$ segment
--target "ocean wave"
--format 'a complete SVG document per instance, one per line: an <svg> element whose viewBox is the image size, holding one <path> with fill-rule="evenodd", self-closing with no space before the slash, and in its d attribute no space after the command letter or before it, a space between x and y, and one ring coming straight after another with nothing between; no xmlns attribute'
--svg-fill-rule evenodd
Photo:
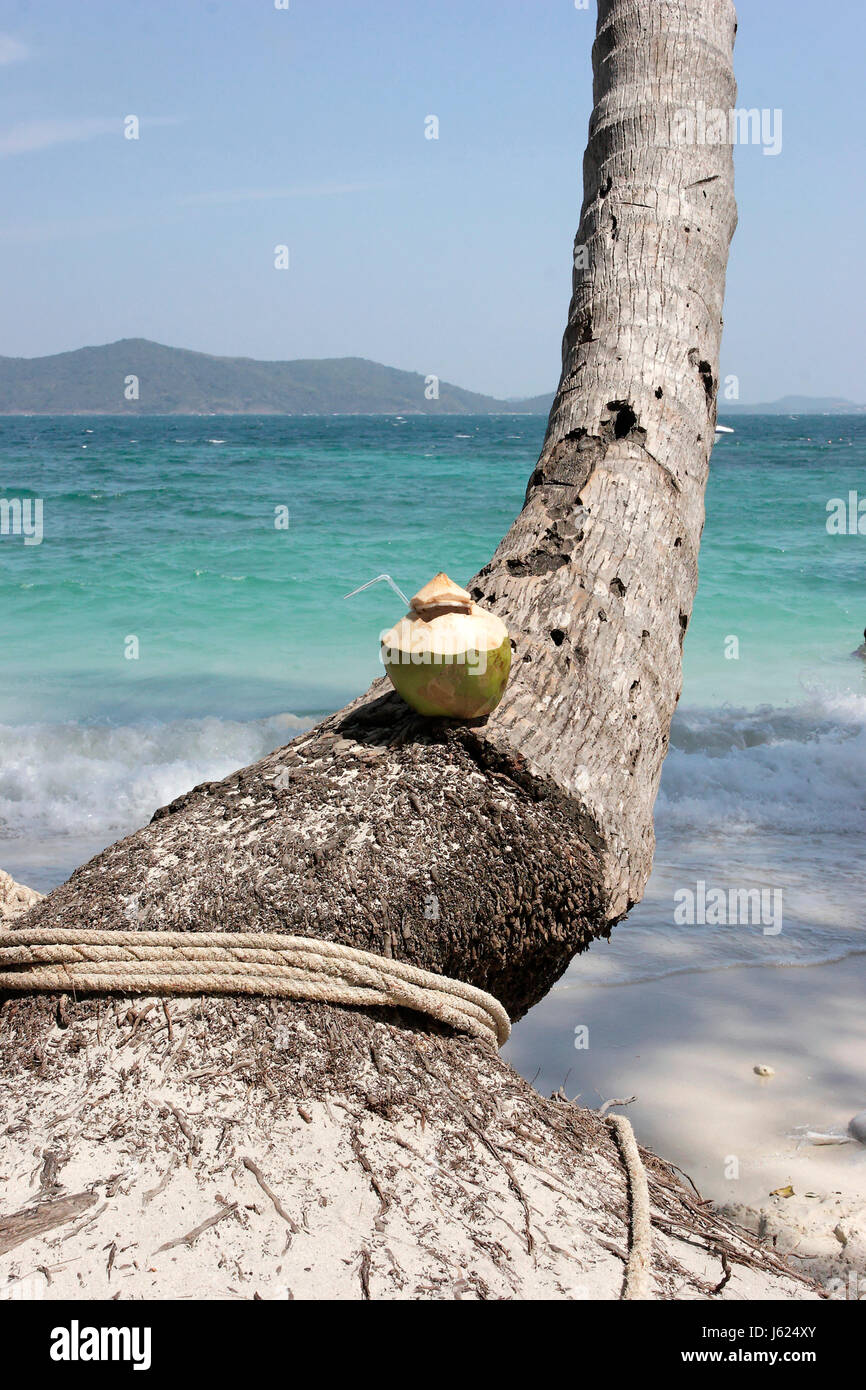
<svg viewBox="0 0 866 1390"><path fill-rule="evenodd" d="M578 959L568 977L569 981L623 983L694 970L724 969L736 964L815 964L864 949L863 870L860 842L866 823L866 697L813 691L798 706L679 710L656 807L657 860L644 899L612 938ZM264 755L312 725L313 719L287 715L247 722L213 717L117 724L60 724L0 725L0 866L33 862L45 867L39 886L52 886L75 864L149 820L155 810L201 781L218 779ZM784 904L784 927L778 935L763 934L761 927L677 927L674 923L675 894L703 880L708 887L780 889Z"/></svg>
<svg viewBox="0 0 866 1390"><path fill-rule="evenodd" d="M656 816L660 831L768 831L778 834L860 835L866 830L866 697L855 692L814 691L800 705L780 707L697 709L679 711L672 726L670 750L664 766Z"/></svg>
<svg viewBox="0 0 866 1390"><path fill-rule="evenodd" d="M68 837L93 843L91 851L147 822L155 810L201 781L220 779L238 767L249 764L310 726L313 721L288 714L246 723L212 717L120 726L63 724L0 725L0 866L4 842L26 839L30 842Z"/></svg>
<svg viewBox="0 0 866 1390"><path fill-rule="evenodd" d="M657 834L665 850L685 832L692 838L705 832L796 834L808 831L832 835L861 834L866 828L866 696L815 693L799 707L681 709L675 718L656 809ZM59 831L86 816L125 830L144 814L198 781L223 776L312 723L286 715L248 722L210 718L132 724L127 726L67 724L0 725L0 824L8 835L41 826Z"/></svg>
<svg viewBox="0 0 866 1390"><path fill-rule="evenodd" d="M802 967L826 964L865 953L866 935L862 906L866 883L861 843L866 823L866 698L855 692L836 692L814 687L798 705L737 708L681 708L674 721L655 814L657 846L654 868L642 900L613 932L610 942L598 943L571 965L558 988L614 987L688 974L724 971L739 967ZM683 894L750 890L763 889L779 908L770 932L754 921L713 924L700 917L694 925L678 925L675 909Z"/></svg>

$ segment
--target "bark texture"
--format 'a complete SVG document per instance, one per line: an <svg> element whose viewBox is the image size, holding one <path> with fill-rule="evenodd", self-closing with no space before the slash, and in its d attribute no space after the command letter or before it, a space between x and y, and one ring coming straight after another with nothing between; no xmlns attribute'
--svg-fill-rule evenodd
<svg viewBox="0 0 866 1390"><path fill-rule="evenodd" d="M695 589L706 477L713 434L725 265L735 219L731 148L671 144L675 112L696 104L732 106L734 10L727 0L601 0L593 59L595 83L577 256L559 389L523 510L488 565L466 587L505 621L513 637L513 675L494 715L472 726L417 718L383 681L307 735L219 783L204 784L156 813L150 825L104 851L29 912L29 926L304 932L398 957L486 988L517 1018L542 997L575 954L612 926L640 896L652 863L652 807L680 685L681 651ZM170 1014L106 1005L106 1001L7 1000L0 1023L4 1075L31 1057L39 1080L35 1109L21 1085L19 1166L75 1082L69 1048L81 1056L80 1104L98 1100L106 1143L133 1122L160 1149L164 1116L213 1109L205 1081L217 1076L225 1131L207 1166L192 1158L203 1191L220 1151L232 1155L234 1180L250 1185L244 1158L281 1175L283 1192L327 1183L328 1164L353 1153L380 1206L353 1206L315 1273L298 1263L299 1291L342 1282L346 1259L361 1261L352 1289L369 1295L374 1246L377 1268L389 1259L387 1183L404 1163L407 1142L432 1153L417 1225L402 1226L399 1239L445 1250L476 1296L569 1292L574 1273L566 1206L545 1230L556 1268L535 1284L530 1185L542 1169L581 1207L590 1265L608 1268L597 1289L613 1297L620 1251L601 1253L602 1226L593 1194L607 1183L621 1223L625 1184L608 1130L584 1112L543 1101L487 1050L414 1018L272 1002L210 1000L194 1007L183 1047L197 1058L166 1090L164 1068L172 1054ZM670 1172L658 1165L668 1197L653 1188L658 1229L698 1232L701 1223ZM498 1175L518 1234L512 1244L478 1220L490 1164ZM710 1293L706 1269L685 1274L668 1246L658 1254L658 1293ZM118 1082L115 1028L131 1018L136 1058ZM273 1124L250 1117L250 1092L260 1086L274 1105ZM395 1257L375 1293L407 1291ZM206 1235L217 1268L231 1213ZM291 1128L295 1167L270 1137L280 1125ZM518 1134L529 1147L510 1177L506 1149ZM433 1177L469 1164L462 1190ZM208 1260L198 1260L199 1288L212 1292ZM231 1141L237 1124L247 1125L248 1153ZM442 1292L443 1281L430 1264L425 1289ZM765 1296L791 1290L764 1274ZM126 1152L142 1172L141 1144L130 1140ZM141 1177L126 1189L140 1204Z"/></svg>

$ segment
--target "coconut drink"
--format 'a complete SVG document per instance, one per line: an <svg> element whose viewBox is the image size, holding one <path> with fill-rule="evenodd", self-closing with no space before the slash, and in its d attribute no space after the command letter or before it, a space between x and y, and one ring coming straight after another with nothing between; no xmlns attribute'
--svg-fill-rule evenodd
<svg viewBox="0 0 866 1390"><path fill-rule="evenodd" d="M469 593L451 581L445 573L439 573L410 600L408 613L381 638L381 656L392 683L405 702L423 716L473 720L489 714L501 701L511 666L511 644L507 629L499 617L474 603Z"/></svg>

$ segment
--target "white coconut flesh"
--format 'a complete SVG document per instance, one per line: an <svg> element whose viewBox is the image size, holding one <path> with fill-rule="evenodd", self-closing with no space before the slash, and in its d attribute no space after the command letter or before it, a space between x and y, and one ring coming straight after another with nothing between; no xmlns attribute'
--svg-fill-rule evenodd
<svg viewBox="0 0 866 1390"><path fill-rule="evenodd" d="M413 663L458 661L470 653L482 654L498 650L509 637L503 622L495 615L477 606L467 591L454 583L441 571L410 600L410 612L382 637L382 646L393 660L405 660Z"/></svg>
<svg viewBox="0 0 866 1390"><path fill-rule="evenodd" d="M470 603L468 610L442 607L404 617L382 637L382 647L397 660L441 662L453 661L469 653L486 653L498 650L509 637L504 624L497 616Z"/></svg>

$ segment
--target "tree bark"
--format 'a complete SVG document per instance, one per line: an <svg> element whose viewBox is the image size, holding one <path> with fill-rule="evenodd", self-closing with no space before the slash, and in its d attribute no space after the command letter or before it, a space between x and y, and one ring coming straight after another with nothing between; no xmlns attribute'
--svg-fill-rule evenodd
<svg viewBox="0 0 866 1390"><path fill-rule="evenodd" d="M222 782L203 784L156 813L150 825L103 851L28 913L29 926L289 932L321 937L407 960L490 990L516 1019L545 994L576 953L609 930L640 897L652 864L652 807L680 686L681 649L695 591L705 483L713 438L725 264L735 220L731 147L671 144L675 112L697 105L732 107L735 15L728 0L600 0L594 55L594 106L584 167L585 190L559 390L523 510L489 562L467 587L504 619L513 637L513 674L500 707L485 721L463 725L417 718L383 681L309 733ZM327 1203L329 1174L353 1160L368 1199L352 1206L311 1275L300 1254L292 1288L368 1295L393 1296L408 1289L386 1239L399 1207L402 1240L445 1251L473 1294L570 1293L575 1259L605 1266L596 1288L617 1294L621 1254L596 1247L605 1223L621 1227L626 1191L617 1152L603 1123L572 1106L543 1101L487 1048L410 1015L274 1002L208 1000L185 1008L184 1069L172 1072L170 1105L164 1077L178 1046L157 1008L135 1023L103 1000L68 1002L55 1028L56 999L8 1000L2 1015L0 1062L21 1106L22 1154L71 1095L95 1087L107 1154L134 1122L137 1163L173 1147L171 1114L199 1109L201 1141L189 1158L204 1191L220 1154L245 1192L259 1171L275 1173L311 1221L313 1191ZM701 1226L669 1171L657 1163L658 1292L710 1292L707 1267L679 1263L669 1232ZM244 1232L200 1209L214 1260L192 1262L198 1289L206 1292L229 1228L244 1251ZM394 1196L409 1144L426 1153L421 1205ZM542 1219L546 1274L539 1276L535 1249L543 1182L566 1193L566 1209ZM452 1286L432 1258L405 1278L431 1294ZM119 1081L116 1049L133 1046L144 1054ZM210 1093L216 1085L227 1127L217 1144ZM36 1071L40 1102L31 1104L22 1055ZM574 1255L574 1221L591 1234L586 1253ZM510 1213L478 1216L481 1191ZM153 1216L152 1249L175 1235ZM593 1194L611 1192L597 1230ZM69 1151L88 1149L66 1123ZM764 1273L774 1297L792 1287Z"/></svg>

